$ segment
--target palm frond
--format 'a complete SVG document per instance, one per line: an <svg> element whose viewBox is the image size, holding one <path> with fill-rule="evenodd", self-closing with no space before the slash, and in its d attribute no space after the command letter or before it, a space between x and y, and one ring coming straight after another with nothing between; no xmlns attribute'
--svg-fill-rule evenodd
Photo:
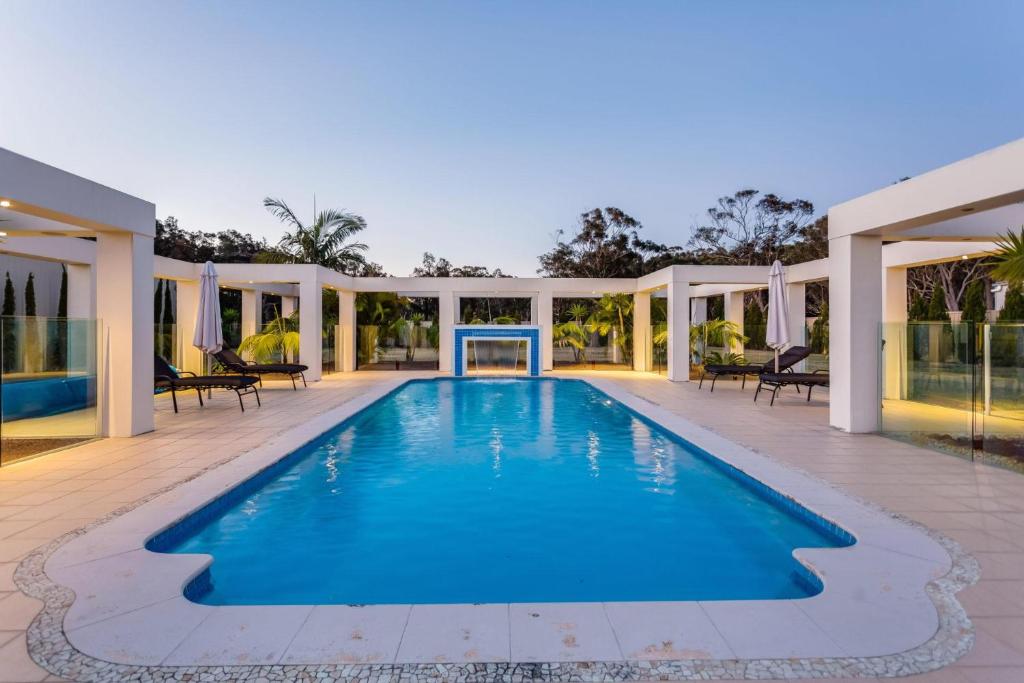
<svg viewBox="0 0 1024 683"><path fill-rule="evenodd" d="M992 254L994 265L991 275L993 279L1004 280L1016 284L1024 282L1024 226L1019 233L1015 233L1011 230L1002 238L996 242L997 250Z"/></svg>
<svg viewBox="0 0 1024 683"><path fill-rule="evenodd" d="M291 224L298 230L303 230L304 226L284 200L277 198L265 197L262 204L276 217L283 222Z"/></svg>

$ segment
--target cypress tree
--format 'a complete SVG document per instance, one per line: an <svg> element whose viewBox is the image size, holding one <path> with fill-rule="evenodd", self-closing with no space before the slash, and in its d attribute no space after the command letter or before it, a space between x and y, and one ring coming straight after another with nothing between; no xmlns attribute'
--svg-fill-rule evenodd
<svg viewBox="0 0 1024 683"><path fill-rule="evenodd" d="M969 284L966 292L964 305L962 313L961 321L966 323L968 322L977 324L986 322L986 313L987 309L985 304L983 287L984 283L982 280L975 280Z"/></svg>
<svg viewBox="0 0 1024 683"><path fill-rule="evenodd" d="M11 280L9 270L6 275L2 308L0 312L3 316L11 316L15 315L15 308L16 304L15 299L15 292L12 280Z"/></svg>
<svg viewBox="0 0 1024 683"><path fill-rule="evenodd" d="M941 285L937 285L933 290L932 296L928 304L926 320L931 321L950 321L945 299L945 293L944 289Z"/></svg>
<svg viewBox="0 0 1024 683"><path fill-rule="evenodd" d="M25 320L24 344L23 353L26 372L37 372L43 369L42 365L46 349L40 347L39 329L34 320ZM27 279L24 292L25 300L25 316L34 318L37 314L34 280L34 274L30 272Z"/></svg>
<svg viewBox="0 0 1024 683"><path fill-rule="evenodd" d="M164 315L162 322L166 325L172 325L175 321L174 308L171 290L171 281L167 281L164 286Z"/></svg>
<svg viewBox="0 0 1024 683"><path fill-rule="evenodd" d="M2 355L2 372L10 372L14 370L17 351L17 340L13 320L6 320L0 319L0 330L2 330L2 339L0 349L0 355ZM15 290L9 272L7 272L5 281L2 308L0 308L0 316L13 316L15 312Z"/></svg>
<svg viewBox="0 0 1024 683"><path fill-rule="evenodd" d="M58 309L57 317L61 318L67 318L67 301L68 275L66 266L62 265L62 272L59 296Z"/></svg>
<svg viewBox="0 0 1024 683"><path fill-rule="evenodd" d="M998 322L1019 322L1024 321L1024 289L1020 283L1015 283L1009 285L1005 298L1003 309L999 312Z"/></svg>
<svg viewBox="0 0 1024 683"><path fill-rule="evenodd" d="M25 316L36 316L36 301L34 283L34 273L29 273L25 288L24 297L25 295Z"/></svg>
<svg viewBox="0 0 1024 683"><path fill-rule="evenodd" d="M908 312L908 319L911 321L922 321L926 319L928 314L928 305L923 297L920 293L915 292L912 297L910 306Z"/></svg>

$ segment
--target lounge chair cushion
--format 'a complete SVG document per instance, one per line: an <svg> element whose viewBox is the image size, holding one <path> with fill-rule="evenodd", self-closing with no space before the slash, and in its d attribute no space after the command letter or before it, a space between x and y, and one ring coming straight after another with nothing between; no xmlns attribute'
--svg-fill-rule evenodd
<svg viewBox="0 0 1024 683"><path fill-rule="evenodd" d="M761 382L771 384L797 384L806 385L825 386L829 384L829 373L776 373L761 373Z"/></svg>
<svg viewBox="0 0 1024 683"><path fill-rule="evenodd" d="M304 372L309 369L307 365L295 363L278 363L266 364L252 363L245 361L232 350L225 348L214 355L220 362L230 369L238 371L246 371L271 374L276 373L287 374Z"/></svg>

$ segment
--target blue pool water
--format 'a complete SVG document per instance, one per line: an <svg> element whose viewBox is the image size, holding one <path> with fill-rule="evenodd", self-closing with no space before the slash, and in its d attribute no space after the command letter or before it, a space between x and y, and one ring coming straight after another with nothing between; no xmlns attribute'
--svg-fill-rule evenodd
<svg viewBox="0 0 1024 683"><path fill-rule="evenodd" d="M792 504L784 504L766 488L646 420L584 382L573 380L413 380L148 543L152 551L212 554L212 568L185 592L191 599L208 604L348 604L693 600L801 598L819 592L820 586L790 555L795 547L838 547L854 542L851 536Z"/></svg>

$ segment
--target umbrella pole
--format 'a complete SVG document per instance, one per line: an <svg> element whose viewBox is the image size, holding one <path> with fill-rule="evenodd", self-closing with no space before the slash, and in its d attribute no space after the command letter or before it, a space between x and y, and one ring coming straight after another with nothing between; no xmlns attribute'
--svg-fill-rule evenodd
<svg viewBox="0 0 1024 683"><path fill-rule="evenodd" d="M774 352L775 368L775 374L779 373L779 352L778 348L775 348Z"/></svg>

